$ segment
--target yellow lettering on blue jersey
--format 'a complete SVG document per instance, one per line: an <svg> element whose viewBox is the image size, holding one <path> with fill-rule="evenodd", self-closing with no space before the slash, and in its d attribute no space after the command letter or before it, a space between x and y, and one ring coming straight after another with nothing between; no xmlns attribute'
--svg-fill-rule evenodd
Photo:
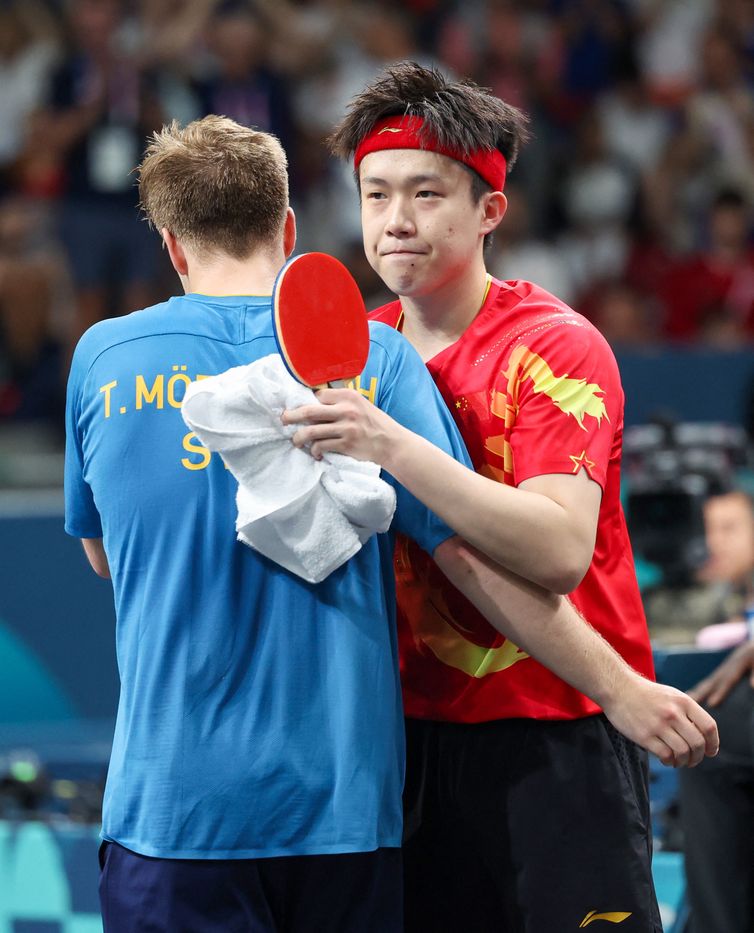
<svg viewBox="0 0 754 933"><path fill-rule="evenodd" d="M204 469L209 465L211 458L211 452L198 442L195 432L190 432L183 437L182 444L183 448L189 453L200 457L200 461L193 461L186 457L181 459L181 464L188 470L195 471Z"/></svg>
<svg viewBox="0 0 754 933"><path fill-rule="evenodd" d="M111 390L118 385L117 380L114 380L109 383L99 388L99 392L104 394L104 417L109 419L111 412Z"/></svg>
<svg viewBox="0 0 754 933"><path fill-rule="evenodd" d="M151 389L148 389L143 375L137 374L135 382L135 402L137 410L141 410L144 403L152 404L156 403L156 407L161 410L164 406L164 376L161 374L156 376Z"/></svg>
<svg viewBox="0 0 754 933"><path fill-rule="evenodd" d="M171 407L180 408L185 394L186 388L191 383L191 379L184 373L179 372L172 376L167 383L167 400ZM175 384L181 382L184 386L180 399L176 399L175 392Z"/></svg>
<svg viewBox="0 0 754 933"><path fill-rule="evenodd" d="M371 377L368 389L361 386L361 376L359 375L353 380L349 381L349 387L354 389L369 400L372 404L376 404L376 398L378 382L377 377Z"/></svg>

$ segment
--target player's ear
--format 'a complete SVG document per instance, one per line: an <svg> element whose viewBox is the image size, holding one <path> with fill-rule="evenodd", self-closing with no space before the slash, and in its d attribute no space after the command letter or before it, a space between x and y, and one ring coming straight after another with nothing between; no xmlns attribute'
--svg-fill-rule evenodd
<svg viewBox="0 0 754 933"><path fill-rule="evenodd" d="M162 238L169 255L172 265L179 276L186 276L188 272L188 262L182 246L175 236L165 227L161 231Z"/></svg>
<svg viewBox="0 0 754 933"><path fill-rule="evenodd" d="M481 231L483 235L493 232L498 226L502 220L507 210L507 197L500 191L495 191L484 194L484 213L482 219L482 226Z"/></svg>
<svg viewBox="0 0 754 933"><path fill-rule="evenodd" d="M284 258L288 259L294 250L297 236L295 215L290 205L287 209L284 225L283 236Z"/></svg>

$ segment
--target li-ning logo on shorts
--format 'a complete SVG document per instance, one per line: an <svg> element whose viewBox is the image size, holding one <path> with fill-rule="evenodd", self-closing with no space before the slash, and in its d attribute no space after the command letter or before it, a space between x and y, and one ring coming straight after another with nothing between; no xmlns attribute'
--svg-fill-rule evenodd
<svg viewBox="0 0 754 933"><path fill-rule="evenodd" d="M599 913L593 910L588 912L578 927L583 928L596 921L604 921L615 924L621 923L631 916L631 912L607 912Z"/></svg>

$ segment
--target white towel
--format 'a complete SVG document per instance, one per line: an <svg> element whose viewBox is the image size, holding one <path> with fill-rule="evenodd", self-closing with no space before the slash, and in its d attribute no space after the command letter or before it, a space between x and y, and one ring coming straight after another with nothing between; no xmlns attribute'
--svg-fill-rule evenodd
<svg viewBox="0 0 754 933"><path fill-rule="evenodd" d="M337 454L326 454L323 460L315 461L308 452L294 447L290 439L298 427L283 425L280 419L283 410L317 402L316 395L291 377L277 353L189 385L182 404L183 419L207 449L219 453L238 482L236 528L238 539L309 582L318 583L355 554L372 534L389 529L396 503L394 489L379 477L380 466Z"/></svg>

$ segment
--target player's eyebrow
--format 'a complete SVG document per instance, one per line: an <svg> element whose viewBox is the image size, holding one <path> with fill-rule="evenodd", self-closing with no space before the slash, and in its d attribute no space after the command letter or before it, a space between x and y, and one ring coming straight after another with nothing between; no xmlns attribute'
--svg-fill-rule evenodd
<svg viewBox="0 0 754 933"><path fill-rule="evenodd" d="M436 173L425 173L411 176L403 180L403 183L409 185L416 185L426 183L439 183L443 181L442 176ZM379 186L388 186L391 184L386 180L376 176L366 176L361 179L361 184L371 184Z"/></svg>

